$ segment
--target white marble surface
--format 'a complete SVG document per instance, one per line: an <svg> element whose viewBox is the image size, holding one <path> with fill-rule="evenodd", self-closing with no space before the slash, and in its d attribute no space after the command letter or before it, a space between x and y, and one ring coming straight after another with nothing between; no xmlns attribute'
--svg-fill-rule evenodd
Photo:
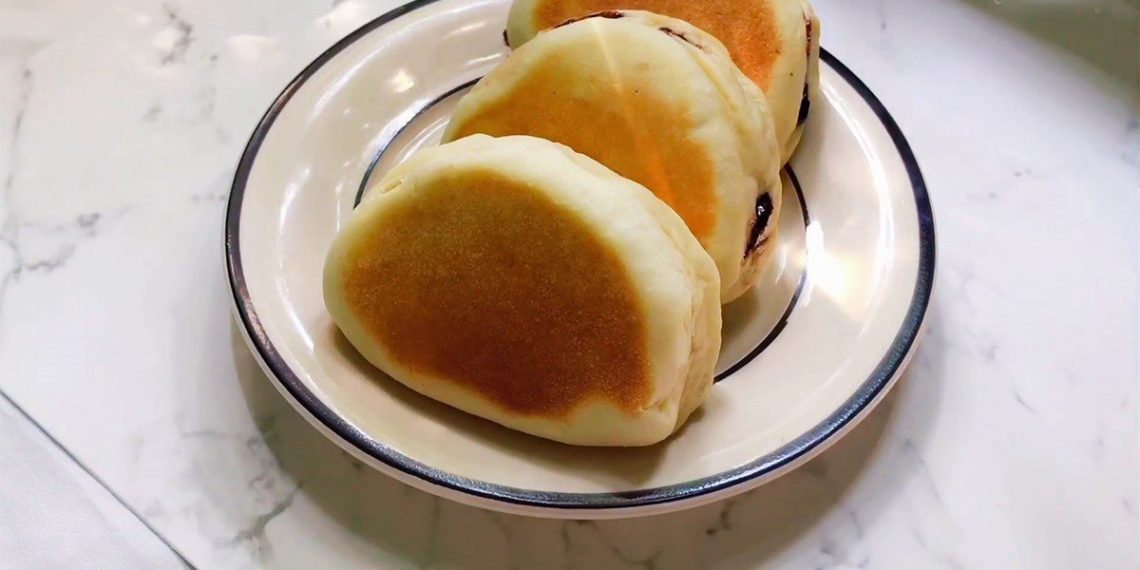
<svg viewBox="0 0 1140 570"><path fill-rule="evenodd" d="M81 468L28 418L6 399L0 397L0 544L0 567L24 570L55 570L67 568L83 568L89 570L176 570L186 568L169 548L95 479Z"/></svg>
<svg viewBox="0 0 1140 570"><path fill-rule="evenodd" d="M269 386L231 325L221 252L223 201L244 140L278 90L318 52L397 1L3 0L0 22L0 181L0 388L94 472L197 568L858 568L1138 568L1138 242L1140 235L1140 126L1137 89L1138 7L1135 0L817 0L827 48L856 71L886 103L910 139L927 177L939 224L939 279L924 345L894 395L845 441L795 473L732 501L661 517L593 523L544 521L493 514L435 499L364 469L310 428ZM16 512L0 524L24 529L36 518ZM6 459L20 448L4 441Z"/></svg>

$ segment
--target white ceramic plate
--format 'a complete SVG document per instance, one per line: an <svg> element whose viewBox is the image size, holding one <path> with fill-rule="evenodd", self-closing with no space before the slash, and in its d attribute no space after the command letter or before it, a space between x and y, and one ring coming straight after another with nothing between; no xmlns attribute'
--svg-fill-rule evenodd
<svg viewBox="0 0 1140 570"><path fill-rule="evenodd" d="M330 48L289 84L265 115L246 148L232 188L226 223L226 252L236 311L252 350L283 393L317 428L363 461L410 484L459 501L506 511L547 516L589 518L632 516L693 506L747 490L783 473L823 450L855 425L885 395L914 349L931 293L935 253L932 214L918 166L900 130L868 88L830 54L822 55L822 101L815 101L804 139L786 174L779 256L758 288L725 309L725 333L717 383L707 403L683 429L661 445L637 449L576 448L517 433L419 396L365 363L339 334L322 304L321 279L324 256L334 234L351 211L368 177L384 171L421 147L435 144L458 97L508 54L502 38L509 0L420 0L378 18Z"/></svg>

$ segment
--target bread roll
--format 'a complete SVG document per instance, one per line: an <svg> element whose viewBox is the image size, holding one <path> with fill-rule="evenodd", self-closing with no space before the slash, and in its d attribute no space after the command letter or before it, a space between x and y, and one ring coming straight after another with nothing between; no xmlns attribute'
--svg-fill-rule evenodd
<svg viewBox="0 0 1140 570"><path fill-rule="evenodd" d="M785 164L798 145L811 101L820 99L818 81L820 23L807 0L515 0L509 14L507 32L509 44L515 48L533 39L538 32L555 26L569 19L581 17L594 12L623 9L644 10L684 20L716 37L725 45L736 64L767 96Z"/></svg>
<svg viewBox="0 0 1140 570"><path fill-rule="evenodd" d="M755 283L770 248L766 247L780 210L780 155L766 101L759 89L740 73L719 41L682 21L644 12L613 12L589 16L542 33L512 53L505 62L488 74L458 104L443 138L448 142L477 132L497 136L522 134L563 143L650 189L679 214L716 263L721 276L721 300L727 304Z"/></svg>
<svg viewBox="0 0 1140 570"><path fill-rule="evenodd" d="M709 393L720 345L719 279L714 263L672 210L645 189L562 145L527 136L495 138L476 135L418 153L376 182L333 240L324 271L324 300L334 321L365 359L403 384L431 398L514 429L570 444L601 446L641 446L659 442L678 429Z"/></svg>

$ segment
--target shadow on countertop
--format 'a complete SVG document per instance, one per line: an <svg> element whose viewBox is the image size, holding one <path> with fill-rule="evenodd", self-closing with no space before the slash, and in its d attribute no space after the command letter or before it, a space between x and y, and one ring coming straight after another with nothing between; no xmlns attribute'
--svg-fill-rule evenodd
<svg viewBox="0 0 1140 570"><path fill-rule="evenodd" d="M1070 0L1053 1L1011 0L959 0L1048 44L1054 45L1094 66L1128 87L1135 97L1140 78L1140 0L1100 0L1092 1Z"/></svg>
<svg viewBox="0 0 1140 570"><path fill-rule="evenodd" d="M320 434L284 400L255 362L236 327L232 330L234 354L247 405L282 468L327 516L360 540L350 546L366 559L396 558L418 567L457 567L494 570L541 568L748 568L761 566L794 547L818 550L821 555L858 565L861 554L848 548L862 539L866 527L916 479L924 476L921 451L935 420L942 391L940 324L935 306L930 317L927 339L896 389L849 435L806 465L756 490L710 505L652 517L602 521L561 521L502 514L439 499L370 469ZM863 488L853 499L852 486ZM328 548L345 548L344 540Z"/></svg>

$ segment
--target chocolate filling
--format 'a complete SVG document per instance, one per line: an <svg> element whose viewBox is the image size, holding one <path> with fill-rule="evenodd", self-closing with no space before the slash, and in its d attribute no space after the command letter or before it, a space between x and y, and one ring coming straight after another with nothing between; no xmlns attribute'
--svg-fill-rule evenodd
<svg viewBox="0 0 1140 570"><path fill-rule="evenodd" d="M592 13L584 16L568 19L553 27L558 28L587 19L594 18L619 19L625 17L625 14L619 11L610 10ZM702 46L682 33L667 27L660 27L659 30L671 36L703 50ZM506 31L504 31L504 41L506 41Z"/></svg>
<svg viewBox="0 0 1140 570"><path fill-rule="evenodd" d="M589 14L584 16L572 18L564 21L553 28L557 28L587 19L597 17L609 19L619 19L626 16L622 13L623 12L610 10L611 11L602 11Z"/></svg>
<svg viewBox="0 0 1140 570"><path fill-rule="evenodd" d="M678 39L696 47L703 50L703 48L697 43L682 33L667 27L660 27L659 30L665 33L670 36Z"/></svg>
<svg viewBox="0 0 1140 570"><path fill-rule="evenodd" d="M506 29L504 29L502 33L503 44L510 48L510 43L508 37L508 33Z"/></svg>
<svg viewBox="0 0 1140 570"><path fill-rule="evenodd" d="M807 119L810 109L810 102L809 91L811 64L812 42L812 36L813 24L811 19L806 19L807 46L807 53L808 65L805 74L805 80L797 122L797 127L803 124Z"/></svg>
<svg viewBox="0 0 1140 570"><path fill-rule="evenodd" d="M755 206L756 212L756 216L753 222L746 250L744 256L748 257L766 241L766 235L765 230L771 219L773 213L774 207L771 195L769 191L764 191L757 199Z"/></svg>
<svg viewBox="0 0 1140 570"><path fill-rule="evenodd" d="M802 97L797 120L797 127L802 125L806 120L810 111L809 84L805 81Z"/></svg>

